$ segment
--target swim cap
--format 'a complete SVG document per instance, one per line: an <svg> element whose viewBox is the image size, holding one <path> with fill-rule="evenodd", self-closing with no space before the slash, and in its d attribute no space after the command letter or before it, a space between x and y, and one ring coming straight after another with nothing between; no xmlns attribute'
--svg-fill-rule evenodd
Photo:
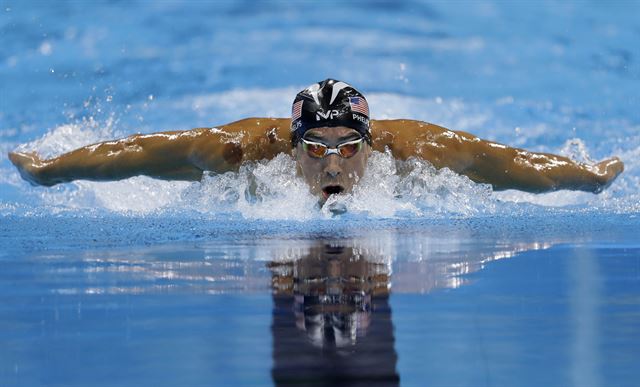
<svg viewBox="0 0 640 387"><path fill-rule="evenodd" d="M371 137L369 123L369 109L365 97L353 87L341 81L329 79L311 85L297 94L292 106L291 129L292 146L295 147L306 132L311 129L321 127L332 127L343 126L357 130L371 146Z"/></svg>

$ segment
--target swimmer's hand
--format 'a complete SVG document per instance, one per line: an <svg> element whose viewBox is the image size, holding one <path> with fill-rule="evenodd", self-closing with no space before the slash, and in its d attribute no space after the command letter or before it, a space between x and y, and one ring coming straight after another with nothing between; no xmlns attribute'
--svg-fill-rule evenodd
<svg viewBox="0 0 640 387"><path fill-rule="evenodd" d="M605 160L593 165L593 171L596 176L596 181L597 183L593 191L595 193L600 193L610 185L624 169L624 164L618 157L615 157Z"/></svg>
<svg viewBox="0 0 640 387"><path fill-rule="evenodd" d="M39 172L44 165L44 161L34 152L25 153L17 152L10 152L8 155L10 160L17 168L22 178L34 186L40 185L49 186L56 184L48 181L42 178Z"/></svg>

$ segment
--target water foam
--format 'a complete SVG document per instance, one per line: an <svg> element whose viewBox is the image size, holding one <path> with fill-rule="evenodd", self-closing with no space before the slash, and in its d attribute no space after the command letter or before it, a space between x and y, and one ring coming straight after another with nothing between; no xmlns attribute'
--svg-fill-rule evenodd
<svg viewBox="0 0 640 387"><path fill-rule="evenodd" d="M365 214L376 217L413 216L469 216L492 212L496 209L489 186L474 183L466 177L457 174L446 168L437 170L428 162L414 158L405 161L395 160L390 153L373 152L370 158L366 173L351 194L330 197L323 209L326 213L340 203L351 212Z"/></svg>
<svg viewBox="0 0 640 387"><path fill-rule="evenodd" d="M243 164L238 172L230 172L219 175L210 174L205 177L200 184L195 184L183 192L181 205L196 211L208 213L233 212L239 212L244 218L253 219L273 219L306 220L313 218L317 201L309 192L308 187L302 179L296 176L295 169L295 162L289 155L281 154L271 160L265 160L258 162L248 162Z"/></svg>

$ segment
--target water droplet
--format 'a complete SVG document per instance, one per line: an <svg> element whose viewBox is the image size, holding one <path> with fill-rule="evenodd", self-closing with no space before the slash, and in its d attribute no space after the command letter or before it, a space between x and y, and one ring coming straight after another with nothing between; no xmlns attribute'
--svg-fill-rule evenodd
<svg viewBox="0 0 640 387"><path fill-rule="evenodd" d="M38 49L41 55L48 56L52 54L53 48L51 43L47 41L43 41L45 42L42 42Z"/></svg>

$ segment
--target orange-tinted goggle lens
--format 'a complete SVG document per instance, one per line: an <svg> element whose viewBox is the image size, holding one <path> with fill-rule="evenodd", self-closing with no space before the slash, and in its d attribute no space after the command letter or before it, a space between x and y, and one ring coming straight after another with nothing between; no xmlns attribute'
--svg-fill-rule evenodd
<svg viewBox="0 0 640 387"><path fill-rule="evenodd" d="M337 148L339 155L344 158L349 158L354 156L361 149L362 145L362 139L361 139L357 141L352 141L339 145Z"/></svg>
<svg viewBox="0 0 640 387"><path fill-rule="evenodd" d="M328 147L325 145L320 143L310 142L303 140L303 147L306 152L312 157L317 158L321 158L325 156L328 151Z"/></svg>

